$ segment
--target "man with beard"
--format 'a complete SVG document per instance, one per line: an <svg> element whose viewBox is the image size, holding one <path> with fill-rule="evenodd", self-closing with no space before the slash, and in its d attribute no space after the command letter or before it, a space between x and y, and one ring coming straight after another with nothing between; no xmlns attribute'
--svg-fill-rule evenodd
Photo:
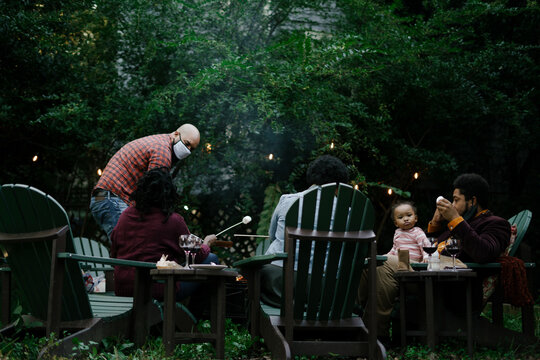
<svg viewBox="0 0 540 360"><path fill-rule="evenodd" d="M101 177L92 192L90 209L97 223L106 233L109 239L113 229L116 225L121 214L129 205L134 205L130 197L133 192L139 179L149 170L159 168L170 169L175 161L185 159L200 143L200 134L197 128L191 124L182 124L174 133L153 135L134 140L123 146L110 160L105 168Z"/></svg>
<svg viewBox="0 0 540 360"><path fill-rule="evenodd" d="M428 228L428 236L437 236L439 244L443 244L451 236L457 238L460 243L460 252L457 256L461 261L484 263L493 261L502 254L509 244L511 229L507 220L496 216L487 208L489 188L487 181L479 175L470 173L458 176L453 183L453 202L442 198L436 203L437 207Z"/></svg>
<svg viewBox="0 0 540 360"><path fill-rule="evenodd" d="M429 224L426 235L430 237L437 237L440 251L445 255L449 255L444 248L445 241L451 237L458 239L461 248L456 257L464 262L474 262L483 263L496 261L509 245L511 233L511 227L507 220L494 215L488 208L489 186L486 180L480 175L471 173L458 176L453 182L453 197L452 202L443 198L437 199L436 208L432 219ZM389 333L391 316L398 292L398 283L394 276L399 263L389 257L388 261L377 267L377 315L379 336L384 339L389 337ZM444 304L444 314L459 322L463 317L464 312L463 289L450 285L445 288ZM482 306L482 279L488 275L479 272L478 277L473 285L473 311L478 315ZM367 282L363 281L359 290L358 303L364 307L367 299Z"/></svg>

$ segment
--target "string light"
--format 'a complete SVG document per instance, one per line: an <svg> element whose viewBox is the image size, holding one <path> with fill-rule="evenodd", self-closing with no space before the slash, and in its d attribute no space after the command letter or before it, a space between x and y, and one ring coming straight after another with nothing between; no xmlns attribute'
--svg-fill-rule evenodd
<svg viewBox="0 0 540 360"><path fill-rule="evenodd" d="M38 159L38 155L34 155L32 159L33 162L36 162Z"/></svg>
<svg viewBox="0 0 540 360"><path fill-rule="evenodd" d="M271 160L273 160L274 156L272 153L268 155L268 159Z"/></svg>
<svg viewBox="0 0 540 360"><path fill-rule="evenodd" d="M393 192L392 189L388 189L387 191L388 195L392 195Z"/></svg>
<svg viewBox="0 0 540 360"><path fill-rule="evenodd" d="M206 146L206 151L209 152L213 151L212 150L212 145L210 143L206 143L205 148Z"/></svg>
<svg viewBox="0 0 540 360"><path fill-rule="evenodd" d="M355 190L358 190L359 188L358 184L355 184L354 187Z"/></svg>
<svg viewBox="0 0 540 360"><path fill-rule="evenodd" d="M330 149L333 150L335 146L334 142L332 141L330 145Z"/></svg>
<svg viewBox="0 0 540 360"><path fill-rule="evenodd" d="M184 205L184 208L187 212L189 209L190 208L186 205Z"/></svg>
<svg viewBox="0 0 540 360"><path fill-rule="evenodd" d="M414 176L414 179L418 179L419 177L419 173L417 172L415 172L413 176Z"/></svg>
<svg viewBox="0 0 540 360"><path fill-rule="evenodd" d="M101 176L102 175L102 171L103 170L99 169L97 171L98 176Z"/></svg>

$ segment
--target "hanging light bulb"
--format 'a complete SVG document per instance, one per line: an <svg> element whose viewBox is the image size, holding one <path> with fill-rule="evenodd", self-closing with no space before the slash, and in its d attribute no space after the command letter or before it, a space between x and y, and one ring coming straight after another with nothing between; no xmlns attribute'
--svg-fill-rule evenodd
<svg viewBox="0 0 540 360"><path fill-rule="evenodd" d="M33 162L36 162L38 159L38 155L34 155L32 159Z"/></svg>
<svg viewBox="0 0 540 360"><path fill-rule="evenodd" d="M98 176L101 176L102 175L102 171L103 170L99 169L97 171Z"/></svg>
<svg viewBox="0 0 540 360"><path fill-rule="evenodd" d="M274 156L272 153L268 155L268 159L271 160L273 160Z"/></svg>
<svg viewBox="0 0 540 360"><path fill-rule="evenodd" d="M333 150L335 146L334 142L332 141L330 145L330 149Z"/></svg>
<svg viewBox="0 0 540 360"><path fill-rule="evenodd" d="M212 145L210 143L206 143L205 148L206 146L206 151L209 152L213 151L212 150Z"/></svg>
<svg viewBox="0 0 540 360"><path fill-rule="evenodd" d="M418 179L419 177L419 172L415 172L413 176L415 178L413 179Z"/></svg>
<svg viewBox="0 0 540 360"><path fill-rule="evenodd" d="M358 184L355 184L354 187L355 190L358 190L359 188Z"/></svg>
<svg viewBox="0 0 540 360"><path fill-rule="evenodd" d="M388 195L392 195L393 192L392 189L388 189L387 191Z"/></svg>

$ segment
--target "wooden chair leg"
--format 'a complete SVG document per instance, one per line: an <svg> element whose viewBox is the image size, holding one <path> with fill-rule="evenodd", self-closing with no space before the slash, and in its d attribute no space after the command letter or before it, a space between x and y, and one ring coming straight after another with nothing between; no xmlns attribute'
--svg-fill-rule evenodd
<svg viewBox="0 0 540 360"><path fill-rule="evenodd" d="M492 303L492 323L501 326L503 325L503 290L499 279L499 283L496 285L495 290L491 297Z"/></svg>
<svg viewBox="0 0 540 360"><path fill-rule="evenodd" d="M522 331L525 336L530 337L534 337L535 323L534 305L528 305L521 308L522 312Z"/></svg>

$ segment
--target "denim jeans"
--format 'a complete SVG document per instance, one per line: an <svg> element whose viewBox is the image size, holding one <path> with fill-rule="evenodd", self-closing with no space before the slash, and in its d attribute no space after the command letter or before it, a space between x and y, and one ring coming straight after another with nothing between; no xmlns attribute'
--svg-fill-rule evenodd
<svg viewBox="0 0 540 360"><path fill-rule="evenodd" d="M91 197L90 209L94 218L97 223L106 233L110 242L111 239L111 234L118 221L120 216L123 211L127 209L128 205L121 199L117 197L113 196L104 199L100 201L96 201L95 197Z"/></svg>

